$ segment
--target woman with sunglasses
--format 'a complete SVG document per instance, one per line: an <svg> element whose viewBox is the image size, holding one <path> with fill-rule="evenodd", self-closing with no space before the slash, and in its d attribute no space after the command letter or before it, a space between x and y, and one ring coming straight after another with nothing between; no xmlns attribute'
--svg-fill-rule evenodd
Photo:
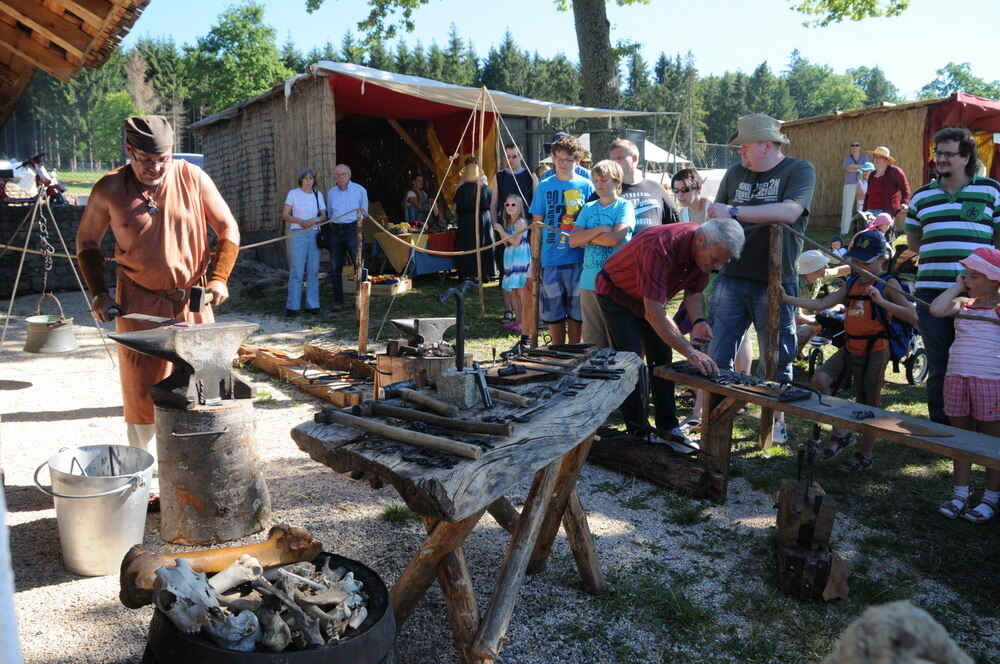
<svg viewBox="0 0 1000 664"><path fill-rule="evenodd" d="M506 244L503 256L503 270L502 287L508 308L504 315L511 314L510 320L502 321L503 326L516 332L523 332L520 321L524 321L524 309L531 303L527 291L527 280L529 276L531 257L531 250L527 232L517 233L527 227L523 199L517 194L509 194L503 204L502 221L494 222L493 228Z"/></svg>
<svg viewBox="0 0 1000 664"><path fill-rule="evenodd" d="M857 193L860 174L867 159L862 153L860 139L851 140L849 152L842 161L842 167L845 173L842 196L842 207L840 225L840 232L841 236L847 236L855 211Z"/></svg>
<svg viewBox="0 0 1000 664"><path fill-rule="evenodd" d="M686 168L675 174L671 180L671 190L681 208L680 213L680 221L703 223L708 220L707 211L710 200L706 197L700 195L703 180L695 168Z"/></svg>

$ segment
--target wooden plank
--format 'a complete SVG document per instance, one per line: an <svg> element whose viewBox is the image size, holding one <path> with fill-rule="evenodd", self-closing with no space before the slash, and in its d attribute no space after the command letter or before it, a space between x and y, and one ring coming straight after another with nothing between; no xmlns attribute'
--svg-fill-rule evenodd
<svg viewBox="0 0 1000 664"><path fill-rule="evenodd" d="M782 292L781 285L782 263L782 223L772 223L769 227L768 283L768 305L766 346L764 350L764 375L767 380L775 380L778 369L780 336L779 332ZM761 446L765 450L773 447L773 410L765 407L761 413L758 439Z"/></svg>
<svg viewBox="0 0 1000 664"><path fill-rule="evenodd" d="M113 6L106 0L48 0L51 4L63 7L93 27L99 29L103 26Z"/></svg>
<svg viewBox="0 0 1000 664"><path fill-rule="evenodd" d="M304 392L328 402L339 408L355 405L361 402L365 395L363 381L355 381L344 375L341 380L334 382L327 380L336 376L324 369L303 359L293 357L281 351L257 347L249 344L245 344L237 351L241 360L250 362L267 373L292 384Z"/></svg>
<svg viewBox="0 0 1000 664"><path fill-rule="evenodd" d="M966 461L992 468L1000 469L1000 448L996 444L996 438L981 433L963 430L871 406L860 406L855 402L831 396L819 397L813 394L806 400L783 403L761 393L742 390L732 385L718 385L703 378L677 372L668 367L658 367L653 370L657 376L709 392L776 409L817 423L833 425L962 461ZM877 425L880 418L909 423L941 433L939 435L911 434ZM875 414L875 419L855 420L852 413L860 409L871 411Z"/></svg>
<svg viewBox="0 0 1000 664"><path fill-rule="evenodd" d="M557 479L563 473L560 469L565 467L565 457L551 462L536 474L513 535L507 549L496 580L494 591L474 641L472 650L474 654L484 659L495 659L499 656L500 644L508 628L514 606L524 580L527 568L542 527L543 519L548 516Z"/></svg>
<svg viewBox="0 0 1000 664"><path fill-rule="evenodd" d="M720 503L724 501L727 479L719 472L709 468L701 461L677 453L665 445L640 442L636 439L622 435L615 437L601 436L594 441L588 456L588 461L627 475L641 478L681 494Z"/></svg>
<svg viewBox="0 0 1000 664"><path fill-rule="evenodd" d="M734 414L738 408L736 400L726 403L720 395L711 391L704 391L704 411L702 420L700 446L702 450L708 452L710 456L705 457L704 461L708 467L719 473L725 478L729 477L731 451L732 443L732 425ZM728 486L724 484L720 501L725 501Z"/></svg>
<svg viewBox="0 0 1000 664"><path fill-rule="evenodd" d="M462 547L458 547L452 552L446 555L438 567L437 574L451 622L456 647L465 664L477 664L483 661L471 654L470 649L480 623L480 616L478 604ZM438 522L436 520L424 517L423 522L428 533L431 533Z"/></svg>
<svg viewBox="0 0 1000 664"><path fill-rule="evenodd" d="M13 27L6 23L0 22L0 45L4 46L16 53L29 62L45 71L61 81L66 83L78 70L80 65L72 62L61 56L54 50L43 46L34 40L27 34Z"/></svg>
<svg viewBox="0 0 1000 664"><path fill-rule="evenodd" d="M562 457L558 478L554 486L539 534L527 568L529 573L535 574L544 569L559 529L569 496L574 489L579 475L587 457L594 439L593 434Z"/></svg>
<svg viewBox="0 0 1000 664"><path fill-rule="evenodd" d="M369 437L361 441L345 442L341 427L304 423L294 428L291 433L298 446L312 457L339 472L358 470L374 473L393 485L410 508L420 514L450 521L463 519L505 495L512 486L570 450L595 431L634 388L641 361L634 353L619 352L616 365L625 371L618 381L587 380L575 396L560 394L545 399L543 408L530 414L530 422L515 424L512 436L491 441L491 446L478 461L454 458L453 468L443 468L421 465L403 458L410 451L390 441ZM497 403L493 410L477 406L463 411L463 418L481 419L487 415L512 415L524 411L507 403ZM455 432L452 438L469 442L483 439L474 435Z"/></svg>
<svg viewBox="0 0 1000 664"><path fill-rule="evenodd" d="M82 60L93 38L64 17L49 10L40 3L34 2L17 2L10 0L0 0L0 11L7 14L45 38L58 45L75 57Z"/></svg>
<svg viewBox="0 0 1000 664"><path fill-rule="evenodd" d="M575 488L571 492L563 517L563 526L585 589L589 594L596 595L601 594L607 590L607 585L599 561L585 513Z"/></svg>
<svg viewBox="0 0 1000 664"><path fill-rule="evenodd" d="M397 120L390 118L386 118L386 122L392 127L407 145L428 169L432 173L437 172L436 167L433 161L419 145L415 141L412 137L400 124Z"/></svg>
<svg viewBox="0 0 1000 664"><path fill-rule="evenodd" d="M491 385L514 386L537 382L559 379L561 375L541 371L533 370L525 365L525 373L506 376L501 376L498 372L501 367L491 367L486 373L486 377L487 383ZM516 364L522 364L519 360Z"/></svg>
<svg viewBox="0 0 1000 664"><path fill-rule="evenodd" d="M390 598L393 603L397 625L401 626L411 614L417 603L434 581L439 566L444 559L459 548L481 517L485 510L481 510L463 520L453 523L442 521L437 523L422 543L408 565L390 591Z"/></svg>
<svg viewBox="0 0 1000 664"><path fill-rule="evenodd" d="M513 534L515 528L520 515L518 511L510 502L507 498L501 497L496 500L487 507L487 510L500 526L509 533Z"/></svg>
<svg viewBox="0 0 1000 664"><path fill-rule="evenodd" d="M375 374L375 369L364 360L359 359L358 355L353 349L324 340L312 340L303 344L303 353L302 358L320 366L338 371L349 371L352 378L365 379L372 379Z"/></svg>

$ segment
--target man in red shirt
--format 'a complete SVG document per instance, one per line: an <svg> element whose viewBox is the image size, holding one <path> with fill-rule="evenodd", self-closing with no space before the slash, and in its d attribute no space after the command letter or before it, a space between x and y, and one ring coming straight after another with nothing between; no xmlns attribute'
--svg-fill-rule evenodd
<svg viewBox="0 0 1000 664"><path fill-rule="evenodd" d="M650 366L669 364L672 359L672 349L676 350L705 375L718 373L718 366L709 356L692 345L665 311L665 303L680 291L685 293L682 306L693 324L692 337L712 339L712 331L704 316L704 290L710 274L732 259L740 257L744 242L744 233L739 223L731 219L713 219L704 224L682 223L651 227L638 235L610 258L597 278L596 289L614 349L642 354ZM690 451L692 445L678 428L673 382L654 378L652 383L656 428L670 432L668 443L680 443L681 451ZM638 387L622 404L622 414L630 431L645 425L645 396Z"/></svg>

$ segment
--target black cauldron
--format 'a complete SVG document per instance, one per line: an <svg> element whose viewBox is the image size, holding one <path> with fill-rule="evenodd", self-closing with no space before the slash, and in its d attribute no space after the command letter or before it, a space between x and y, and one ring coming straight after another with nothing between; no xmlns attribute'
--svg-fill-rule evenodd
<svg viewBox="0 0 1000 664"><path fill-rule="evenodd" d="M329 559L331 568L342 567L354 573L355 578L363 583L364 592L368 595L368 616L351 637L319 648L273 653L266 651L242 652L225 649L199 636L191 636L181 633L168 618L158 610L154 610L142 664L382 664L394 661L395 620L385 584L375 572L359 562L334 554L323 552L312 562L320 567Z"/></svg>

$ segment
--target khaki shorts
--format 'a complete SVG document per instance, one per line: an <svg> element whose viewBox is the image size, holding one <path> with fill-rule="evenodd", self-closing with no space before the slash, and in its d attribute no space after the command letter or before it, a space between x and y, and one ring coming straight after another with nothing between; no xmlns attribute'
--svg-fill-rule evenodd
<svg viewBox="0 0 1000 664"><path fill-rule="evenodd" d="M851 372L855 388L856 401L861 404L879 407L881 403L881 392L884 380L884 372L889 356L888 348L865 355L848 354L845 348L841 348L818 369L829 376L839 385L847 371Z"/></svg>

